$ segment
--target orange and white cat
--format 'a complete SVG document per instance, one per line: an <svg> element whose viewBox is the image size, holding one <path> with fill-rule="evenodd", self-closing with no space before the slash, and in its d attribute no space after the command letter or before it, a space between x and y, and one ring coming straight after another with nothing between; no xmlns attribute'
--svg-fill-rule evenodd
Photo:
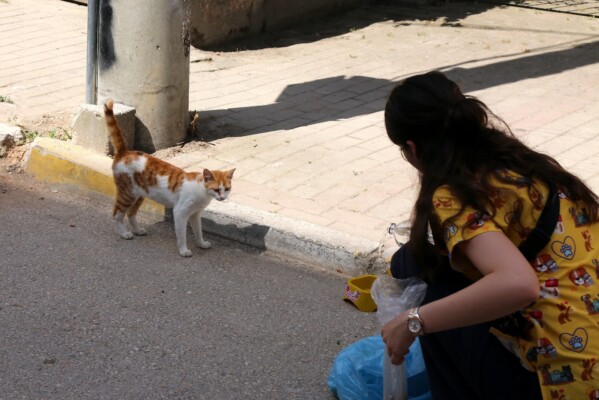
<svg viewBox="0 0 599 400"><path fill-rule="evenodd" d="M125 239L131 239L136 235L141 236L146 235L146 231L138 225L136 218L137 211L146 197L172 209L179 254L184 257L191 257L192 253L187 246L187 223L190 222L197 245L201 248L206 249L211 247L211 243L203 239L201 219L201 214L213 198L221 201L226 199L231 189L231 180L235 169L224 171L203 169L203 173L189 172L143 152L128 150L113 111L113 100L109 99L105 102L104 111L107 129L115 152L112 168L117 191L116 200L112 216L116 222L120 236ZM129 231L124 222L125 215L127 216L133 232Z"/></svg>

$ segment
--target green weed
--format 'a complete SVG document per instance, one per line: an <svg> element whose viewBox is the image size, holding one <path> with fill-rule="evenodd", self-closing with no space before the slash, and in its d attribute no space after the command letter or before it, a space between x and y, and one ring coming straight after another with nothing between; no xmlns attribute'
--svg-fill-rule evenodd
<svg viewBox="0 0 599 400"><path fill-rule="evenodd" d="M47 136L52 139L56 139L64 141L70 140L73 138L72 137L69 132L63 129L60 129L60 133L58 130L52 130L48 132Z"/></svg>
<svg viewBox="0 0 599 400"><path fill-rule="evenodd" d="M26 143L29 143L34 141L36 137L40 136L40 134L38 131L34 131L26 130L24 133Z"/></svg>

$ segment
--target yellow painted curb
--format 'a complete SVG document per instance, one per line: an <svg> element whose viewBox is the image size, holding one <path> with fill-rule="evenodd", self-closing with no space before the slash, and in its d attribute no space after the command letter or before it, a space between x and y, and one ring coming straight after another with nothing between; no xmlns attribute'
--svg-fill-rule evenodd
<svg viewBox="0 0 599 400"><path fill-rule="evenodd" d="M25 169L29 175L41 181L76 186L79 190L89 191L109 197L114 198L116 193L111 168L112 160L108 157L89 149L59 140L39 137L32 143ZM161 216L165 216L165 207L151 200L147 200L142 204L141 211Z"/></svg>

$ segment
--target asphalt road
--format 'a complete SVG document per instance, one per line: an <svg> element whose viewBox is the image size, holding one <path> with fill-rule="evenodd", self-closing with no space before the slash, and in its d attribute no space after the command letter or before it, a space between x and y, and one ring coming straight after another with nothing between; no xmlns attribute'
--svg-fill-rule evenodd
<svg viewBox="0 0 599 400"><path fill-rule="evenodd" d="M141 219L149 232L148 236L128 241L119 238L110 217L111 205L81 198L65 189L48 186L33 181L22 175L6 175L3 170L0 174L0 399L332 399L325 382L335 355L345 346L363 337L378 333L379 327L376 315L363 313L341 300L347 278L294 261L281 258L214 237L208 237L214 246L209 250L193 249L194 256L186 260L178 255L171 223Z"/></svg>

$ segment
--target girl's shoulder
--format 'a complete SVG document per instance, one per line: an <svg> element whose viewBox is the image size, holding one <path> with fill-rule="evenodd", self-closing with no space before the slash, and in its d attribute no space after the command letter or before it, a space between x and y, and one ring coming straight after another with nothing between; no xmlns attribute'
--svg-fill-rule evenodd
<svg viewBox="0 0 599 400"><path fill-rule="evenodd" d="M511 240L517 243L522 241L536 225L549 195L549 187L545 183L525 177L509 170L499 170L490 176L487 183L488 197L486 209L475 209L468 206L462 208L460 199L455 195L455 191L447 185L440 186L434 193L433 200L434 211L441 223L451 222L456 225L456 229L481 232L484 225L492 224L494 229L503 231Z"/></svg>
<svg viewBox="0 0 599 400"><path fill-rule="evenodd" d="M498 192L505 193L510 192L524 198L531 197L531 201L543 200L543 197L549 192L549 188L547 184L541 181L523 176L513 171L506 169L495 170L488 178L487 184L490 188L489 195L490 198L496 197ZM455 190L446 184L440 186L434 191L433 198L450 198L457 202L458 198Z"/></svg>

